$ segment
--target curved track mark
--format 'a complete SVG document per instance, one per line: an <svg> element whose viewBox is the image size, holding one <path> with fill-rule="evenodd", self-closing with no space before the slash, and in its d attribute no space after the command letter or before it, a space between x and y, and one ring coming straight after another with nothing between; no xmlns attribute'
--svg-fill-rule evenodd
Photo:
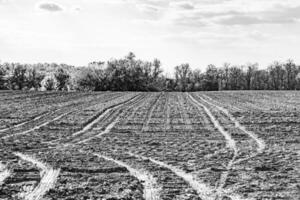
<svg viewBox="0 0 300 200"><path fill-rule="evenodd" d="M37 116L30 120L17 124L7 128L3 129L0 130L0 133L3 132L7 131L11 129L20 127L24 125L37 120L43 117L44 116L45 116L49 113L44 113L42 114Z"/></svg>
<svg viewBox="0 0 300 200"><path fill-rule="evenodd" d="M199 97L201 100L215 107L221 111L228 116L231 121L234 122L235 126L251 137L254 141L255 140L258 146L257 152L262 153L265 148L265 142L261 139L254 133L250 131L247 130L245 126L241 125L239 121L234 117L230 114L228 110L222 107L212 103L200 97Z"/></svg>
<svg viewBox="0 0 300 200"><path fill-rule="evenodd" d="M76 132L72 134L72 136L76 136L86 132L87 131L92 129L95 124L96 124L103 119L103 115L104 116L110 111L113 109L116 109L123 106L127 103L130 102L134 101L140 95L137 95L127 100L108 107L103 110L103 111L98 114L98 117L89 123L79 131Z"/></svg>
<svg viewBox="0 0 300 200"><path fill-rule="evenodd" d="M102 158L106 160L111 161L121 166L125 167L129 171L131 175L135 177L139 180L143 182L144 188L144 198L147 200L158 200L160 199L159 194L160 188L157 187L158 184L157 183L155 178L151 175L141 170L132 168L132 167L121 161L116 160L112 158L110 158L106 156L95 153L94 155L98 157Z"/></svg>
<svg viewBox="0 0 300 200"><path fill-rule="evenodd" d="M213 115L209 109L198 101L192 96L189 94L188 94L193 103L197 105L202 107L210 118L215 127L217 128L220 133L224 136L229 147L234 151L234 155L233 156L229 162L226 167L226 171L222 174L220 179L219 181L219 185L217 189L217 195L219 195L215 198L217 199L220 197L217 197L223 193L222 191L224 187L230 171L235 161L238 154L238 151L235 140L232 138L230 134L226 131L225 130L219 122Z"/></svg>
<svg viewBox="0 0 300 200"><path fill-rule="evenodd" d="M108 134L111 130L118 122L118 116L116 119L105 128L105 130L104 130L98 134L94 136L90 137L79 142L77 143L80 144L85 143L95 138L100 137L105 134Z"/></svg>
<svg viewBox="0 0 300 200"><path fill-rule="evenodd" d="M21 159L36 165L37 167L41 169L41 180L37 187L27 195L25 196L25 200L40 200L45 195L47 191L53 187L54 187L56 181L58 177L60 170L55 170L50 167L47 167L46 164L43 163L39 161L34 158L24 154L20 153L15 153L15 155L21 158Z"/></svg>
<svg viewBox="0 0 300 200"><path fill-rule="evenodd" d="M132 153L128 153L132 156L141 158L145 160L148 160L155 164L168 169L170 170L178 176L184 179L197 193L201 199L206 200L212 200L215 198L215 194L213 188L211 188L204 183L201 182L196 180L196 177L189 173L187 173L180 169L173 166L167 164L163 162L155 160L151 158L139 155L134 154Z"/></svg>
<svg viewBox="0 0 300 200"><path fill-rule="evenodd" d="M5 179L9 177L11 173L10 172L8 169L5 168L7 167L0 162L0 186L2 185Z"/></svg>
<svg viewBox="0 0 300 200"><path fill-rule="evenodd" d="M225 138L227 142L228 146L229 147L233 149L235 154L237 154L238 150L237 149L235 140L232 138L230 134L226 131L225 130L221 125L218 120L214 117L210 110L204 105L197 101L194 97L189 94L188 94L193 103L203 108L211 120L214 125L218 130Z"/></svg>
<svg viewBox="0 0 300 200"><path fill-rule="evenodd" d="M36 130L42 127L46 126L52 122L56 121L67 115L71 113L72 111L65 113L51 120L39 125L32 128L28 130L21 132L5 136L1 137L4 139L6 139L14 136L23 135Z"/></svg>
<svg viewBox="0 0 300 200"><path fill-rule="evenodd" d="M219 179L219 184L217 188L217 194L216 199L218 199L225 195L226 193L224 189L229 174L233 166L234 165L238 163L256 156L256 154L250 155L248 158L244 159L237 159L238 151L237 147L234 140L233 140L228 132L224 130L224 129L218 121L212 114L209 109L194 98L189 93L189 96L194 103L204 108L204 109L211 119L215 126L225 137L228 142L230 148L231 147L234 151L234 155L226 167L226 171L222 174L220 180ZM222 112L226 114L230 119L230 120L234 122L235 126L240 129L239 122L229 113L229 111L221 107L211 103L207 101L200 97L199 97L201 101L202 101L216 107ZM231 194L226 196L232 197L230 198L234 200L240 199L238 200L243 199L238 195L231 192ZM261 143L261 145L258 151L259 152L263 150L264 148L264 143ZM247 131L245 127L243 128L245 129L241 129L243 131ZM230 140L228 140L229 138L230 136Z"/></svg>

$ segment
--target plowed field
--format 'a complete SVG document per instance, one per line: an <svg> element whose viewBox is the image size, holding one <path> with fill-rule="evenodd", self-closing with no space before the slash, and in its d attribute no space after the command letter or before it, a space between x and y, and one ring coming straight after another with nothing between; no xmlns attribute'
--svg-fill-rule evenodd
<svg viewBox="0 0 300 200"><path fill-rule="evenodd" d="M0 92L0 200L7 200L125 200L133 199L158 200L210 200L225 199L230 200L275 199L296 200L300 199L300 92L246 91L240 92L156 93L114 92L88 93L28 92Z"/></svg>

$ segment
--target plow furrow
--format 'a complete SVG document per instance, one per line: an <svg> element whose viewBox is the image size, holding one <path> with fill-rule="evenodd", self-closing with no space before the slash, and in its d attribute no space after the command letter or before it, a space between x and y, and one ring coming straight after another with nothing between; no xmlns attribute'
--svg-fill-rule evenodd
<svg viewBox="0 0 300 200"><path fill-rule="evenodd" d="M148 129L151 118L151 116L152 116L155 109L156 105L160 98L161 98L162 94L160 93L158 97L157 97L153 103L153 104L149 110L146 115L145 123L144 123L141 131L143 132L147 130Z"/></svg>

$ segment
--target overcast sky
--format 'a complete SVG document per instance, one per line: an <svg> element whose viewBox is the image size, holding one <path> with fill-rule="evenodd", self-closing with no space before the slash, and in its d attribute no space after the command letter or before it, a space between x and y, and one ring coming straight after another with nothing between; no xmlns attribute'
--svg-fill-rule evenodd
<svg viewBox="0 0 300 200"><path fill-rule="evenodd" d="M39 62L54 62L78 65L85 65L89 62L94 61L107 60L113 57L120 58L132 50L139 58L151 60L156 57L162 61L165 70L169 71L175 66L181 63L189 62L193 68L199 67L203 69L210 63L220 65L225 62L229 62L233 64L244 64L248 62L259 62L261 66L265 66L276 60L283 61L290 58L300 63L300 0L55 0L51 1L43 0L0 0L0 58L2 62L11 61L32 63Z"/></svg>

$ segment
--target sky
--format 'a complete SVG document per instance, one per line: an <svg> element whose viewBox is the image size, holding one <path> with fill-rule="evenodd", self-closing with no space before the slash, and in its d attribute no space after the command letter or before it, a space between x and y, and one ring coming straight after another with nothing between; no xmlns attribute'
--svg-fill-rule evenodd
<svg viewBox="0 0 300 200"><path fill-rule="evenodd" d="M71 64L77 66L85 65L93 61L104 61L114 58L122 58L131 51L135 53L138 58L148 60L159 58L166 72L171 72L174 67L182 63L189 63L192 68L199 68L204 70L209 63L219 66L226 62L233 64L259 63L263 68L275 61L283 61L290 59L300 63L300 0L294 0L141 0L31 0L0 0L0 61L5 62L19 62L24 63L53 62Z"/></svg>

